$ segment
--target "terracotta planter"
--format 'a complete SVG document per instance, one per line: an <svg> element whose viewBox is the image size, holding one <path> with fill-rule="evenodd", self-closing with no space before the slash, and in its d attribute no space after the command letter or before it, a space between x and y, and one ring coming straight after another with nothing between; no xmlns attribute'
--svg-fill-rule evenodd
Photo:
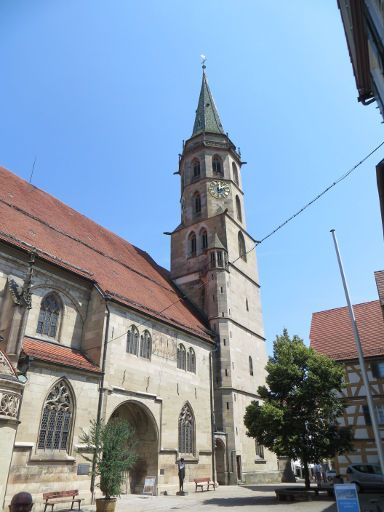
<svg viewBox="0 0 384 512"><path fill-rule="evenodd" d="M117 498L112 498L108 499L104 498L99 498L97 499L96 500L96 512L114 512L116 504Z"/></svg>

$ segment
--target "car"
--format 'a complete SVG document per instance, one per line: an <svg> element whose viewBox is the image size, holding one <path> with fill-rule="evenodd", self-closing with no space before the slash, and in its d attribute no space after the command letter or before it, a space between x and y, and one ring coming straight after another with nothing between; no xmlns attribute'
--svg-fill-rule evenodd
<svg viewBox="0 0 384 512"><path fill-rule="evenodd" d="M366 489L379 489L384 490L384 477L382 473L381 469L379 465L371 464L353 464L348 466L346 472L349 483L355 483L356 485L357 491L362 491Z"/></svg>

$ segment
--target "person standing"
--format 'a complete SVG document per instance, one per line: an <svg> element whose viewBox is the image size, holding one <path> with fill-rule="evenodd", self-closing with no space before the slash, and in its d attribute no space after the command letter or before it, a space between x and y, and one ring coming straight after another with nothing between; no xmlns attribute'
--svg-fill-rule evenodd
<svg viewBox="0 0 384 512"><path fill-rule="evenodd" d="M180 459L177 464L178 464L178 468L179 486L179 492L184 492L183 489L183 484L185 476L185 463L183 458L180 458Z"/></svg>

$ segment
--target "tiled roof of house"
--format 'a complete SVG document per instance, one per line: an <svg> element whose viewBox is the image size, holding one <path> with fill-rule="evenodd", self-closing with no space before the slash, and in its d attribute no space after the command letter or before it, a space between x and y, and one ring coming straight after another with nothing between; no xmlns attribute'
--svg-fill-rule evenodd
<svg viewBox="0 0 384 512"><path fill-rule="evenodd" d="M38 257L50 261L97 283L103 291L117 301L211 341L208 327L205 322L196 312L188 301L181 298L181 294L171 282L165 269L157 265L148 254L64 204L50 195L0 167L0 239L26 250L36 249Z"/></svg>
<svg viewBox="0 0 384 512"><path fill-rule="evenodd" d="M312 348L336 360L348 360L358 358L355 344L353 332L347 307L343 307L314 313L313 312L310 333L310 344ZM380 303L377 299L375 301L354 305L355 316L363 350L364 356L369 357L384 355L384 323Z"/></svg>
<svg viewBox="0 0 384 512"><path fill-rule="evenodd" d="M375 279L378 292L379 299L382 305L384 305L384 271L378 271L374 272Z"/></svg>
<svg viewBox="0 0 384 512"><path fill-rule="evenodd" d="M25 336L23 343L23 352L29 356L39 360L93 372L100 373L100 368L87 359L83 353L70 347L47 341L38 340L26 337Z"/></svg>

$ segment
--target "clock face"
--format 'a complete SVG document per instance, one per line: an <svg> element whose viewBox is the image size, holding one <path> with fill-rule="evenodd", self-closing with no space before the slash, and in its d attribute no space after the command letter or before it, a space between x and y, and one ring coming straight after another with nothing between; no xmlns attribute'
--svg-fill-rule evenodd
<svg viewBox="0 0 384 512"><path fill-rule="evenodd" d="M210 182L209 187L209 191L212 196L217 199L224 198L228 197L230 193L230 189L229 185L225 182L219 180L215 180Z"/></svg>

